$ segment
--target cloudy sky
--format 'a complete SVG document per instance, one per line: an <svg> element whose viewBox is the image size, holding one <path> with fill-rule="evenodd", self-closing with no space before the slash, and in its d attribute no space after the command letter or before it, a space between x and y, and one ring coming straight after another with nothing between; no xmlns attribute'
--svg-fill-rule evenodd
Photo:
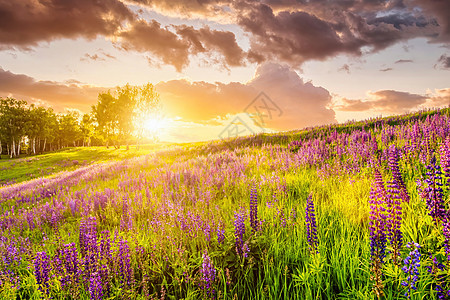
<svg viewBox="0 0 450 300"><path fill-rule="evenodd" d="M262 131L271 132L407 112L429 107L450 105L450 0L240 0L236 1L220 0L14 0L0 0L0 97L10 96L53 108L59 113L72 108L88 113L97 100L98 93L128 83L135 85L154 83L161 97L165 122L162 140L175 141L207 140Z"/></svg>

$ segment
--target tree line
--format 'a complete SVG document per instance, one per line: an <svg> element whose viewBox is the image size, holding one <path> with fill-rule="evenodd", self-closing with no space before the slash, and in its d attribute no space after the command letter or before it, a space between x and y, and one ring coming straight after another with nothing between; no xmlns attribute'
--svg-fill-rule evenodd
<svg viewBox="0 0 450 300"><path fill-rule="evenodd" d="M103 92L98 95L98 100L89 113L81 114L75 110L58 114L51 108L40 107L11 97L4 98L0 97L0 154L7 154L10 158L17 157L22 153L35 154L58 150L70 146L98 146L103 145L118 148L122 145L126 145L128 149L130 143L136 143L138 148L144 137L145 129L144 122L159 112L160 108L160 97L151 83L140 86L132 86L128 84L111 91Z"/></svg>

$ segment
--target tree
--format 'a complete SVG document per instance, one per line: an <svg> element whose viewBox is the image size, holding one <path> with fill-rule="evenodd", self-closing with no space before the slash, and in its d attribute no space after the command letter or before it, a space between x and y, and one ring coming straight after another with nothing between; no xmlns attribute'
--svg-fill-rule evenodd
<svg viewBox="0 0 450 300"><path fill-rule="evenodd" d="M84 114L80 123L80 128L83 139L83 148L85 145L89 147L91 144L91 138L93 137L95 128L94 123L94 117L89 114Z"/></svg>
<svg viewBox="0 0 450 300"><path fill-rule="evenodd" d="M151 118L155 118L158 111L160 111L160 100L159 95L152 84L148 83L147 84L139 87L135 87L134 100L134 120L136 128L137 134L137 150L139 150L140 144L144 136L145 124L146 121Z"/></svg>
<svg viewBox="0 0 450 300"><path fill-rule="evenodd" d="M64 115L60 115L58 120L61 146L68 146L71 142L75 148L76 142L80 139L81 135L80 127L78 122L79 116L79 112L73 111Z"/></svg>
<svg viewBox="0 0 450 300"><path fill-rule="evenodd" d="M9 150L9 154L11 158L20 155L20 144L25 134L25 126L27 119L26 101L13 99L15 98L8 97L7 99L0 98L0 131L5 139Z"/></svg>
<svg viewBox="0 0 450 300"><path fill-rule="evenodd" d="M98 124L98 128L106 140L106 146L108 147L109 142L113 141L116 148L118 143L119 147L121 142L125 142L128 146L130 138L134 135L137 137L137 149L138 149L144 134L145 124L146 120L156 115L159 110L160 97L151 83L141 86L132 86L128 84L122 87L117 87L112 95L110 91L99 94L98 103L92 107L92 113Z"/></svg>
<svg viewBox="0 0 450 300"><path fill-rule="evenodd" d="M118 122L119 108L117 103L117 99L111 95L110 90L106 93L99 94L98 99L98 103L92 107L92 113L94 117L98 124L98 129L101 134L104 138L106 142L106 146L108 149L110 141L114 143L114 147L118 148L116 146L119 134Z"/></svg>

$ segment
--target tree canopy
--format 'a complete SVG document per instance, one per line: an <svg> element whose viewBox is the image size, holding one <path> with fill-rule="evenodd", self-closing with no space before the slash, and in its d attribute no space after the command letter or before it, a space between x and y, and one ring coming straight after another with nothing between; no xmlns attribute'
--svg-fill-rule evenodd
<svg viewBox="0 0 450 300"><path fill-rule="evenodd" d="M4 98L0 97L0 153L6 153L11 157L15 157L25 150L29 154L35 154L71 146L112 145L117 148L124 144L128 145L132 142L136 142L138 148L144 137L145 121L155 116L160 110L160 98L153 85L149 83L141 86L133 86L128 84L99 94L97 103L93 105L90 113L81 114L75 110L62 114L55 113L52 108L46 108L28 104L23 100L18 100L11 97Z"/></svg>

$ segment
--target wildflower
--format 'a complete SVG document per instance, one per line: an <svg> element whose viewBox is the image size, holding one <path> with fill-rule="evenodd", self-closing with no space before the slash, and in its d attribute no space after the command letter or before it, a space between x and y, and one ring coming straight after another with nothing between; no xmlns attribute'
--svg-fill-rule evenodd
<svg viewBox="0 0 450 300"><path fill-rule="evenodd" d="M390 182L389 181L388 186L386 202L386 210L387 214L386 225L386 234L389 241L393 249L393 256L394 264L398 264L399 251L402 245L402 233L400 229L401 225L402 217L401 196L400 195L401 191L396 181L394 180Z"/></svg>
<svg viewBox="0 0 450 300"><path fill-rule="evenodd" d="M78 254L76 247L74 243L73 243L63 245L62 254L61 252L62 261L65 271L65 275L61 279L61 284L63 287L69 283L74 282L72 281L78 282L78 275L80 271L79 266Z"/></svg>
<svg viewBox="0 0 450 300"><path fill-rule="evenodd" d="M102 285L101 277L99 273L96 272L92 274L89 280L89 287L90 299L93 300L98 300L102 299L103 296Z"/></svg>
<svg viewBox="0 0 450 300"><path fill-rule="evenodd" d="M317 233L317 228L315 215L314 204L312 200L312 194L310 194L307 199L306 210L306 214L305 218L307 235L307 239L311 253L318 253L317 246L318 242Z"/></svg>
<svg viewBox="0 0 450 300"><path fill-rule="evenodd" d="M446 219L445 217L445 220L442 225L443 225L443 234L445 239L444 243L444 247L447 255L447 259L450 264L450 215L448 215Z"/></svg>
<svg viewBox="0 0 450 300"><path fill-rule="evenodd" d="M209 297L214 297L215 291L213 287L216 277L216 270L206 250L202 257L203 259L202 267L200 271L201 273L201 286L202 288L206 293Z"/></svg>
<svg viewBox="0 0 450 300"><path fill-rule="evenodd" d="M436 225L438 224L439 220L443 220L445 218L446 212L444 205L443 197L442 182L442 173L439 166L436 162L436 158L437 157L433 156L429 165L426 167L427 171L426 175L427 175L425 188L421 191L421 195L426 201L427 206L429 210L429 214L433 219Z"/></svg>
<svg viewBox="0 0 450 300"><path fill-rule="evenodd" d="M420 259L421 255L419 251L420 247L420 244L410 242L407 246L410 250L414 245L414 249L410 251L408 255L404 260L404 266L402 269L407 276L406 280L402 282L403 286L407 287L407 291L405 292L405 296L410 300L413 290L417 290L416 283L418 279L419 272L418 268L420 267Z"/></svg>
<svg viewBox="0 0 450 300"><path fill-rule="evenodd" d="M446 298L444 287L445 289L446 284L445 275L443 274L439 274L439 272L444 270L446 268L445 267L442 263L437 260L437 258L430 255L430 257L432 260L432 266L427 266L425 267L429 270L427 271L432 274L434 278L434 282L437 299L442 300L447 300L450 295L450 291L447 291L447 296Z"/></svg>
<svg viewBox="0 0 450 300"><path fill-rule="evenodd" d="M120 275L121 276L122 284L125 285L130 286L131 284L132 277L132 273L130 257L130 250L126 240L120 240L119 243L119 248L117 257Z"/></svg>
<svg viewBox="0 0 450 300"><path fill-rule="evenodd" d="M91 239L92 241L92 236L97 234L97 227L96 218L94 217L90 217L80 222L79 235L80 248L82 256L86 256L88 249L88 244Z"/></svg>
<svg viewBox="0 0 450 300"><path fill-rule="evenodd" d="M446 140L440 145L440 153L441 165L443 170L444 176L445 176L447 180L446 181L447 187L450 188L450 136L448 136Z"/></svg>
<svg viewBox="0 0 450 300"><path fill-rule="evenodd" d="M389 149L389 158L388 163L391 170L393 176L393 180L398 189L400 194L400 198L405 202L409 202L410 198L407 191L406 186L404 182L399 168L398 161L399 160L398 155L398 151L395 146L396 145L391 145Z"/></svg>
<svg viewBox="0 0 450 300"><path fill-rule="evenodd" d="M257 214L258 208L258 201L257 192L255 188L252 188L251 190L250 201L250 224L253 232L259 231L258 230L258 218Z"/></svg>
<svg viewBox="0 0 450 300"><path fill-rule="evenodd" d="M385 204L386 194L380 172L376 168L375 173L375 188L371 188L369 201L370 207L370 220L369 222L370 238L371 256L372 264L371 268L374 285L373 289L377 297L380 298L383 296L382 267L384 261L386 246L386 221L385 208L382 206Z"/></svg>
<svg viewBox="0 0 450 300"><path fill-rule="evenodd" d="M35 271L35 275L39 288L42 292L46 292L49 287L50 264L50 262L49 258L46 253L47 252L37 252L36 255L34 262Z"/></svg>
<svg viewBox="0 0 450 300"><path fill-rule="evenodd" d="M219 244L220 244L224 241L225 237L225 230L220 228L217 228L217 239Z"/></svg>
<svg viewBox="0 0 450 300"><path fill-rule="evenodd" d="M244 242L245 226L245 222L244 224L245 219L243 215L240 213L236 212L235 215L235 219L234 223L235 229L235 242L236 250L238 254L242 254L242 251Z"/></svg>

